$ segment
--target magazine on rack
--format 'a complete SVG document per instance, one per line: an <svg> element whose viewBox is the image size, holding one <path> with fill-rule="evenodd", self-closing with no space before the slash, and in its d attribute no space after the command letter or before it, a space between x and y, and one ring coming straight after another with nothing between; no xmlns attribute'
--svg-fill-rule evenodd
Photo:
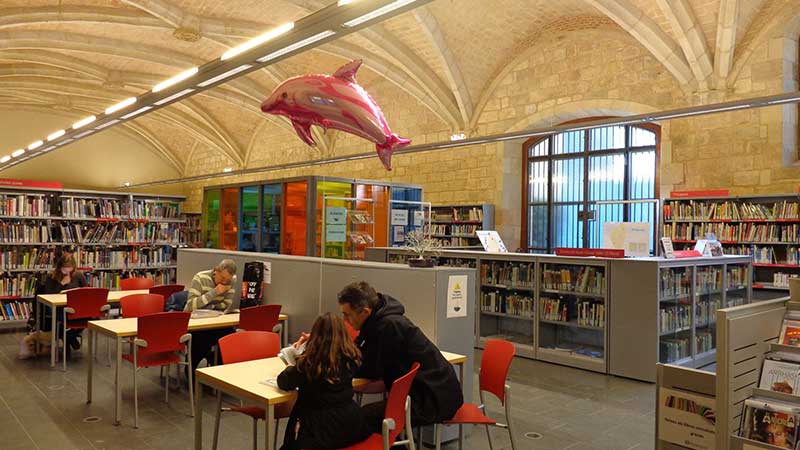
<svg viewBox="0 0 800 450"><path fill-rule="evenodd" d="M770 399L756 397L745 401L740 434L743 437L754 441L766 443L780 448L795 449L798 441L798 422L800 418L800 407L792 404Z"/></svg>
<svg viewBox="0 0 800 450"><path fill-rule="evenodd" d="M784 317L784 318L779 339L780 344L800 347L800 312L796 311L788 311Z"/></svg>
<svg viewBox="0 0 800 450"><path fill-rule="evenodd" d="M759 384L759 388L788 394L797 395L800 390L800 363L793 361L786 361L775 359L775 355L769 354L764 361Z"/></svg>

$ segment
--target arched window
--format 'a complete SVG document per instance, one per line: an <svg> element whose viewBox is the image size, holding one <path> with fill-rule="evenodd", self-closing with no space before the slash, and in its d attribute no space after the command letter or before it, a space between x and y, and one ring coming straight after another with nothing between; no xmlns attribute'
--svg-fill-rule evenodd
<svg viewBox="0 0 800 450"><path fill-rule="evenodd" d="M527 184L523 190L522 232L524 249L534 252L551 252L558 247L602 247L602 224L606 222L650 222L655 237L657 225L656 207L651 203L601 203L612 201L658 199L658 152L660 128L654 125L641 126L614 126L569 132L529 140L523 145L524 159L523 179Z"/></svg>

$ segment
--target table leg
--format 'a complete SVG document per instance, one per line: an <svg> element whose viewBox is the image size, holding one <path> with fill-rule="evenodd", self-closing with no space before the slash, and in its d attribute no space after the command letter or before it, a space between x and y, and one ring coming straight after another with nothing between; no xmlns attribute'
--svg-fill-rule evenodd
<svg viewBox="0 0 800 450"><path fill-rule="evenodd" d="M58 353L57 344L57 328L56 330L57 323L56 316L57 312L57 308L55 306L51 306L51 367L55 368L56 360L56 354ZM66 346L66 339L65 344Z"/></svg>
<svg viewBox="0 0 800 450"><path fill-rule="evenodd" d="M93 364L93 358L91 356L94 350L94 345L93 338L95 333L93 329L89 327L88 332L88 349L90 357L88 361L87 391L87 399L86 401L88 405L92 402Z"/></svg>
<svg viewBox="0 0 800 450"><path fill-rule="evenodd" d="M270 405L268 404L265 409L266 409L265 432L265 450L275 450L273 445L274 441L271 435L271 430L273 426L275 421L274 416L274 405ZM277 433L277 429L273 431Z"/></svg>
<svg viewBox="0 0 800 450"><path fill-rule="evenodd" d="M284 322L282 329L282 343L283 347L289 346L288 342L289 338L289 319L287 316L287 318Z"/></svg>
<svg viewBox="0 0 800 450"><path fill-rule="evenodd" d="M35 316L35 329L37 333L41 333L41 327L42 323L41 316L41 304L37 297L35 300L35 308L34 312ZM41 350L41 348L38 338L35 342L35 352L38 356Z"/></svg>
<svg viewBox="0 0 800 450"><path fill-rule="evenodd" d="M203 414L202 401L202 395L203 391L201 382L195 376L195 402L196 408L194 420L194 446L195 450L202 450L202 418Z"/></svg>
<svg viewBox="0 0 800 450"><path fill-rule="evenodd" d="M122 338L116 335L116 349L117 353L116 356L115 379L115 397L114 401L115 417L114 425L119 425L121 420L121 377L122 355Z"/></svg>

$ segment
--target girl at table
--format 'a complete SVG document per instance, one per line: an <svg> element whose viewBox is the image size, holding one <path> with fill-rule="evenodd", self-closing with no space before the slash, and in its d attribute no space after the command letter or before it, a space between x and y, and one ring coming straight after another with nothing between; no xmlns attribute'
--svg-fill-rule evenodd
<svg viewBox="0 0 800 450"><path fill-rule="evenodd" d="M57 258L54 270L45 278L37 288L36 295L57 294L67 290L87 286L86 278L83 273L77 270L77 264L71 253L64 253ZM71 348L76 350L80 348L81 344L78 338L80 334L81 330L68 330L66 342ZM49 314L49 308L46 308L45 317L42 324L43 331L50 331L51 320ZM56 319L60 322L62 317L60 310Z"/></svg>
<svg viewBox="0 0 800 450"><path fill-rule="evenodd" d="M311 449L322 450L346 447L364 440L370 434L359 406L353 399L352 381L354 372L360 365L360 352L348 335L343 319L327 312L316 320L309 335L304 335L294 344L297 349L305 342L305 351L298 357L296 366L289 366L277 377L277 385L284 390L298 390L298 397L288 422L282 450Z"/></svg>

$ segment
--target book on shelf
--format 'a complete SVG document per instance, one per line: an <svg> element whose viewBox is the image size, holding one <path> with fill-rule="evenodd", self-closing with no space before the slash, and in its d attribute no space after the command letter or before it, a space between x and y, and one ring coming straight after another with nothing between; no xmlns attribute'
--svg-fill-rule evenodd
<svg viewBox="0 0 800 450"><path fill-rule="evenodd" d="M32 308L29 302L21 301L2 301L0 304L0 321L11 321L26 320L31 317Z"/></svg>
<svg viewBox="0 0 800 450"><path fill-rule="evenodd" d="M590 266L560 266L562 267L544 265L542 271L542 284L544 289L570 292L600 294L604 293L606 288L606 282L604 270L601 268Z"/></svg>
<svg viewBox="0 0 800 450"><path fill-rule="evenodd" d="M569 320L568 309L566 300L543 297L540 300L540 318L544 320L553 321L566 322Z"/></svg>
<svg viewBox="0 0 800 450"><path fill-rule="evenodd" d="M673 200L665 202L663 212L665 220L767 220L798 219L800 211L797 201L784 200L780 201L759 203L755 202L737 202L730 200L722 201L700 200L677 201Z"/></svg>
<svg viewBox="0 0 800 450"><path fill-rule="evenodd" d="M481 279L483 284L504 285L511 287L516 287L533 288L533 283L535 271L535 267L534 263L492 261L481 265Z"/></svg>
<svg viewBox="0 0 800 450"><path fill-rule="evenodd" d="M759 384L759 388L788 394L797 395L800 393L800 362L796 361L786 361L778 359L774 353L766 355L762 368Z"/></svg>
<svg viewBox="0 0 800 450"><path fill-rule="evenodd" d="M696 329L695 336L695 354L697 355L711 351L715 348L714 341L714 332L706 330L702 331Z"/></svg>
<svg viewBox="0 0 800 450"><path fill-rule="evenodd" d="M777 273L773 273L773 286L776 287L789 288L789 278L797 278L798 276L797 274L793 274L780 272L775 272Z"/></svg>
<svg viewBox="0 0 800 450"><path fill-rule="evenodd" d="M756 397L745 400L740 431L740 435L744 438L786 449L795 449L798 442L798 422L800 418L800 406L791 403L760 397Z"/></svg>
<svg viewBox="0 0 800 450"><path fill-rule="evenodd" d="M6 216L50 217L52 203L49 197L41 195L9 194L0 194L0 215Z"/></svg>
<svg viewBox="0 0 800 450"><path fill-rule="evenodd" d="M691 304L680 304L662 307L659 311L659 332L662 334L676 332L688 329L691 327Z"/></svg>
<svg viewBox="0 0 800 450"><path fill-rule="evenodd" d="M605 305L601 303L588 301L579 301L577 304L577 323L581 326L585 326L603 328L605 325Z"/></svg>
<svg viewBox="0 0 800 450"><path fill-rule="evenodd" d="M499 313L522 317L533 317L533 296L519 295L520 294L495 291L483 292L481 295L481 311L488 312Z"/></svg>
<svg viewBox="0 0 800 450"><path fill-rule="evenodd" d="M688 296L691 288L691 275L690 271L684 268L666 268L661 270L660 278L661 278L660 290L662 299L665 298L672 298L684 296Z"/></svg>
<svg viewBox="0 0 800 450"><path fill-rule="evenodd" d="M662 338L659 342L661 356L660 358L660 362L665 363L672 363L689 357L690 355L689 338L679 338L675 337L666 339Z"/></svg>

